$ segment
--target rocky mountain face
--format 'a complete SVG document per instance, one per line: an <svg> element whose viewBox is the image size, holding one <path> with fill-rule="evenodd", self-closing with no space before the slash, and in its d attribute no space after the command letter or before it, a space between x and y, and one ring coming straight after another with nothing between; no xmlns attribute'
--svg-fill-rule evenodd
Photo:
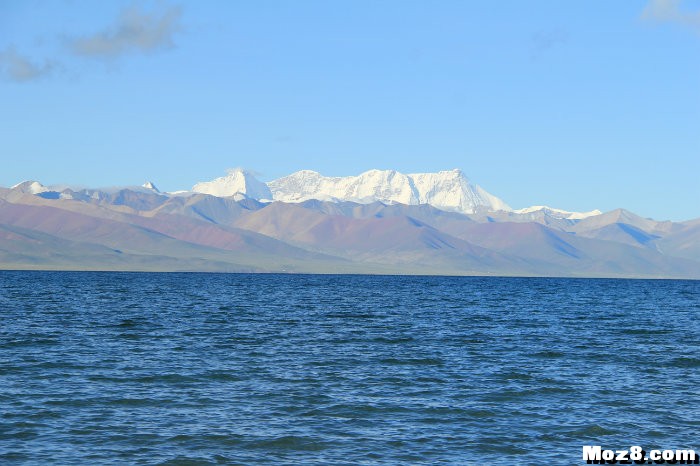
<svg viewBox="0 0 700 466"><path fill-rule="evenodd" d="M620 209L604 213L578 214L545 207L513 210L466 179L459 171L419 175L374 171L354 177L327 178L313 172L300 172L265 185L251 175L235 172L186 192L162 193L152 184L124 188L92 189L46 186L31 181L0 190L0 269L132 270L258 272L377 273L684 278L700 278L700 219L686 222L657 222Z"/></svg>

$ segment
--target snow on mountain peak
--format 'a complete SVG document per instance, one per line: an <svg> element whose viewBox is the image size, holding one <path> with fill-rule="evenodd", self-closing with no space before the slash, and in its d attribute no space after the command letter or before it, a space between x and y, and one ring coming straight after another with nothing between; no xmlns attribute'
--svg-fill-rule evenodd
<svg viewBox="0 0 700 466"><path fill-rule="evenodd" d="M192 190L194 192L213 195L219 197L226 197L238 195L243 195L246 197L260 200L263 199L272 199L272 194L266 184L258 180L249 172L242 169L233 169L228 171L227 175L208 182L203 182L195 184Z"/></svg>
<svg viewBox="0 0 700 466"><path fill-rule="evenodd" d="M601 210L594 210L586 212L572 212L539 205L541 206L533 206L513 211L514 213L521 214L526 214L538 212L542 212L552 217L556 218L574 220L580 220L585 218L602 214Z"/></svg>
<svg viewBox="0 0 700 466"><path fill-rule="evenodd" d="M157 193L161 193L160 192L156 186L155 185L155 184L149 181L146 181L142 186L143 188L154 191Z"/></svg>
<svg viewBox="0 0 700 466"><path fill-rule="evenodd" d="M198 183L192 188L193 192L208 194L220 197L251 198L258 200L273 200L292 203L314 200L336 202L347 201L365 204L380 202L388 204L398 203L409 205L428 204L441 210L472 214L478 210L511 212L523 215L536 215L541 213L553 218L577 220L601 214L599 210L587 212L571 212L546 206L535 206L514 210L502 200L470 181L460 168L432 173L418 173L406 174L393 170L372 169L355 176L328 177L312 170L301 170L268 183L259 182L251 172L240 169L229 170L227 175L208 182ZM150 182L143 186L150 189L157 189ZM39 185L36 189L44 188Z"/></svg>
<svg viewBox="0 0 700 466"><path fill-rule="evenodd" d="M493 211L503 210L508 211L512 210L506 203L499 198L489 193L478 185L471 183L460 169L447 170L434 173L422 173L407 175L412 178L419 193L419 203L429 204L442 209L464 213L473 213L479 207L483 207Z"/></svg>
<svg viewBox="0 0 700 466"><path fill-rule="evenodd" d="M338 177L326 177L307 169L267 183L273 195L273 199L286 202L300 202L311 199L326 201L349 201L361 203L369 203L378 201L387 203L396 202L409 205L430 204L443 210L465 213L473 213L477 207L485 207L491 210L512 210L503 201L470 182L459 169L430 173L405 174L392 170L381 170L373 169L356 176Z"/></svg>
<svg viewBox="0 0 700 466"><path fill-rule="evenodd" d="M50 190L40 183L36 181L31 180L27 181L21 182L11 187L11 189L26 193L34 194L38 194Z"/></svg>

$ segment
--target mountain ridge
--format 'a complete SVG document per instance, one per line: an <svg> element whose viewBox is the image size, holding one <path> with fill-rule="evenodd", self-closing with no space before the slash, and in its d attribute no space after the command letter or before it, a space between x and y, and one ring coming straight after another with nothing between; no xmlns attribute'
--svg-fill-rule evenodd
<svg viewBox="0 0 700 466"><path fill-rule="evenodd" d="M286 202L301 202L314 199L324 201L347 201L360 203L383 202L394 202L408 205L429 204L444 210L466 213L473 213L477 207L486 207L492 210L512 210L505 202L489 193L479 186L471 183L460 169L433 173L424 173L404 174L394 170L369 170L356 176L336 177L326 177L314 171L303 170L267 183L273 194L273 199Z"/></svg>
<svg viewBox="0 0 700 466"><path fill-rule="evenodd" d="M115 270L330 273L624 277L628 278L700 278L700 219L678 222L656 222L622 209L577 219L545 208L526 211L491 211L482 206L470 214L444 210L430 205L375 201L367 203L311 199L299 202L262 202L243 195L221 197L202 193L174 194L157 192L154 185L101 189L58 188L31 182L0 190L0 269Z"/></svg>
<svg viewBox="0 0 700 466"><path fill-rule="evenodd" d="M101 196L124 190L139 191L170 197L189 197L199 194L204 194L237 200L249 199L261 202L283 201L289 203L296 203L314 200L329 202L353 202L361 204L380 202L388 204L421 205L427 204L445 211L467 214L482 212L502 212L535 215L543 213L552 218L579 220L601 214L599 210L584 212L573 212L541 205L514 210L503 200L470 181L461 169L444 170L439 172L404 174L395 170L384 170L372 169L355 176L328 177L312 170L301 170L266 183L258 180L252 171L238 168L228 170L225 176L197 183L189 190L161 192L151 180L140 186L97 188L76 188L64 185L46 186L35 180L24 181L8 189L13 192L36 194L44 197L69 198L80 196Z"/></svg>

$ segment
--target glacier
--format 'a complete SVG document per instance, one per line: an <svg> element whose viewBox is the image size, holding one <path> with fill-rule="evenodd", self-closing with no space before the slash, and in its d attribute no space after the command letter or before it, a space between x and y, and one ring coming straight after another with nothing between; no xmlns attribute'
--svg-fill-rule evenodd
<svg viewBox="0 0 700 466"><path fill-rule="evenodd" d="M512 209L502 200L472 182L458 169L433 173L404 174L394 170L370 170L356 176L336 177L326 177L317 172L309 170L302 170L270 182L266 184L259 181L248 172L239 169L232 170L225 176L209 182L199 183L192 188L193 192L209 194L222 197L241 195L258 200L271 200L292 203L314 200L338 202L345 201L367 204L375 202L398 203L409 205L428 204L443 210L464 213L474 213L477 208L484 208L495 211L500 210L511 211Z"/></svg>
<svg viewBox="0 0 700 466"><path fill-rule="evenodd" d="M218 178L208 182L201 182L194 185L191 192L213 195L219 197L224 197L237 196L241 195L258 200L270 200L274 198L266 184L256 179L254 175L248 171L240 169L230 169L226 176Z"/></svg>

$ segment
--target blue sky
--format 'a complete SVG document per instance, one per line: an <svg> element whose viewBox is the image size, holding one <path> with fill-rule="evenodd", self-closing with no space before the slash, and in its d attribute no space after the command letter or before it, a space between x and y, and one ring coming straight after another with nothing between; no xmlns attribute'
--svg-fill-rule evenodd
<svg viewBox="0 0 700 466"><path fill-rule="evenodd" d="M228 167L245 167L267 181L300 169L314 169L326 175L350 175L374 168L418 172L460 168L478 184L516 208L542 203L569 210L627 208L643 216L678 220L700 217L700 0L610 1L346 1L122 2L6 0L0 3L0 185L9 186L25 179L90 186L129 185L151 180L164 190L188 189L195 183L223 175Z"/></svg>

